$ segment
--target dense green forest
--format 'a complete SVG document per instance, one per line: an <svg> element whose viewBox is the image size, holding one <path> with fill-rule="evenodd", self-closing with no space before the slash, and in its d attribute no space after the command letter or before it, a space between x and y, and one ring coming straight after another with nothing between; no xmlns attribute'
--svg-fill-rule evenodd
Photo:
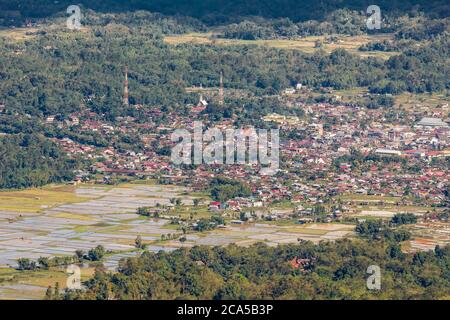
<svg viewBox="0 0 450 320"><path fill-rule="evenodd" d="M21 188L41 186L52 182L67 181L73 178L74 171L77 167L77 161L72 159L67 158L57 145L45 138L37 135L21 134L22 135L6 136L0 137L0 189L9 188Z"/></svg>
<svg viewBox="0 0 450 320"><path fill-rule="evenodd" d="M227 247L212 247L201 246L188 249L179 249L170 253L161 251L157 253L146 252L140 257L121 260L118 273L112 274L98 270L92 279L86 282L87 291L68 291L55 295L51 287L47 292L47 299L437 299L448 298L450 294L450 246L442 248L438 247L433 251L410 254L403 254L395 242L352 240L339 240L334 243L324 242L316 245L310 242L272 247L260 243L247 248L231 245ZM372 265L380 266L381 273L381 290L368 290L366 286L367 268ZM300 266L291 263L294 258L305 259Z"/></svg>

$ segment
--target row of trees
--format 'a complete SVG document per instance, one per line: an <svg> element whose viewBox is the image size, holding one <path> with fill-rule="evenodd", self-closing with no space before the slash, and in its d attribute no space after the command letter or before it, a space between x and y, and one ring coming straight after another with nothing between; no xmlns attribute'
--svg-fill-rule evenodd
<svg viewBox="0 0 450 320"><path fill-rule="evenodd" d="M101 261L107 252L103 246L99 245L98 246L89 250L85 252L81 250L77 250L73 256L66 256L44 257L40 257L36 261L26 258L21 258L17 260L18 265L17 270L26 270L33 271L39 269L43 270L47 270L52 267L65 266L75 263L80 263L84 261Z"/></svg>
<svg viewBox="0 0 450 320"><path fill-rule="evenodd" d="M222 177L215 177L210 183L211 193L211 197L215 200L222 202L224 202L230 199L237 197L246 197L252 195L250 188L242 182L238 180L233 180L228 178Z"/></svg>

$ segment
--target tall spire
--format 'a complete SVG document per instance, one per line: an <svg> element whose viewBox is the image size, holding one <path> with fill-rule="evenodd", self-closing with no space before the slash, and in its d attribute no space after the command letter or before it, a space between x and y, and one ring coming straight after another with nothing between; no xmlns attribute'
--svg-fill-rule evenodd
<svg viewBox="0 0 450 320"><path fill-rule="evenodd" d="M124 72L125 73L124 88L123 100L123 104L128 106L129 104L129 97L128 80L128 66L126 66Z"/></svg>
<svg viewBox="0 0 450 320"><path fill-rule="evenodd" d="M221 105L221 107L224 103L224 96L223 79L223 73L221 70L220 75L220 79L219 96L219 105Z"/></svg>

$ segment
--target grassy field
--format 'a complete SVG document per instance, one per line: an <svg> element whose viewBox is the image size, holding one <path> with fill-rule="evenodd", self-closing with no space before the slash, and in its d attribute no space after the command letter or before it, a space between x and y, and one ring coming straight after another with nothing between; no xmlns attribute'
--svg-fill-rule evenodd
<svg viewBox="0 0 450 320"><path fill-rule="evenodd" d="M362 52L357 49L362 45L372 41L381 41L387 39L391 39L393 35L378 35L342 36L338 36L339 40L334 43L326 43L326 36L311 36L296 40L286 40L282 39L268 40L248 40L226 39L211 39L212 33L190 33L188 34L166 36L164 40L167 44L175 45L183 43L202 44L229 45L260 45L274 48L299 50L306 53L312 53L319 49L315 48L316 41L320 40L323 44L323 49L328 52L330 52L338 48L342 48L364 57L375 56L383 59L387 59L391 56L399 53L394 52Z"/></svg>
<svg viewBox="0 0 450 320"><path fill-rule="evenodd" d="M395 97L395 103L396 107L410 111L414 111L427 110L431 108L441 107L442 106L449 103L449 96L450 92L447 90L442 93L438 93L428 94L429 93L420 94L404 93L400 95ZM450 109L448 108L441 110L445 113L449 113Z"/></svg>
<svg viewBox="0 0 450 320"><path fill-rule="evenodd" d="M185 219L190 217L191 213L196 219L204 218L208 218L213 214L207 209L209 208L205 205L200 205L196 207L194 206L178 206L174 207L174 209L169 211L167 214L171 216L180 216Z"/></svg>
<svg viewBox="0 0 450 320"><path fill-rule="evenodd" d="M39 30L35 28L13 28L15 29L7 28L9 29L0 28L0 37L5 37L11 39L15 41L20 41L33 38L35 36L27 33L33 33Z"/></svg>
<svg viewBox="0 0 450 320"><path fill-rule="evenodd" d="M96 219L88 215L82 215L70 213L58 213L56 214L52 214L51 216L56 218L71 219L85 221L95 221Z"/></svg>
<svg viewBox="0 0 450 320"><path fill-rule="evenodd" d="M306 234L313 235L323 235L328 233L330 231L325 230L315 229L310 229L302 227L289 227L291 228L282 229L281 231L285 232L296 233Z"/></svg>
<svg viewBox="0 0 450 320"><path fill-rule="evenodd" d="M49 270L27 271L18 271L14 269L6 268L0 268L0 285L6 286L11 285L11 287L5 288L0 288L0 300L6 296L10 299L41 299L44 297L46 289L50 286L54 286L58 282L61 290L67 287L66 286L68 275L63 268L52 268ZM96 268L90 267L88 268L81 268L81 281L85 281L92 277Z"/></svg>
<svg viewBox="0 0 450 320"><path fill-rule="evenodd" d="M89 199L77 196L74 191L75 190L73 186L58 185L50 185L42 188L38 188L16 191L0 191L0 210L35 213L45 209L49 209L58 205L81 202Z"/></svg>
<svg viewBox="0 0 450 320"><path fill-rule="evenodd" d="M145 180L135 180L130 182L129 184L132 185L156 185L158 184L158 180L156 179L147 179Z"/></svg>
<svg viewBox="0 0 450 320"><path fill-rule="evenodd" d="M379 201L390 203L395 203L401 200L400 198L396 197L383 196L369 195L361 195L353 194L351 195L344 195L340 197L339 198L344 201L351 201L360 202L358 201L365 202L381 202Z"/></svg>
<svg viewBox="0 0 450 320"><path fill-rule="evenodd" d="M406 111L407 112L426 111L430 111L430 109L435 109L446 114L450 113L450 108L447 106L449 102L450 92L449 90L445 90L440 93L423 93L419 94L406 92L399 95L394 95L394 108ZM363 99L363 96L369 93L369 89L366 87L356 87L356 88L341 90L335 90L331 93L322 93L318 91L311 92L309 93L312 97L325 96L332 98L339 96L342 103L352 103L357 102ZM300 94L291 96L301 96Z"/></svg>

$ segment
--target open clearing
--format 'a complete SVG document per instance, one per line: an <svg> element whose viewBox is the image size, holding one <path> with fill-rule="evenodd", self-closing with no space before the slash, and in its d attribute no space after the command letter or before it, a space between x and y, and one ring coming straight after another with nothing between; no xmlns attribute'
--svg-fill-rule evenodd
<svg viewBox="0 0 450 320"><path fill-rule="evenodd" d="M167 44L175 45L185 43L197 44L232 45L258 45L281 49L290 49L299 50L306 53L312 53L318 50L315 46L317 40L323 43L322 47L327 53L339 48L346 49L361 56L366 57L372 56L387 59L392 56L398 54L398 52L382 52L378 51L368 52L362 52L357 49L362 45L374 41L382 41L388 39L392 39L392 35L387 34L379 35L344 36L344 35L335 36L339 39L333 43L327 43L328 36L314 36L306 37L296 40L286 40L282 39L266 40L242 40L234 39L212 38L213 33L191 33L187 34L166 36L164 40Z"/></svg>
<svg viewBox="0 0 450 320"><path fill-rule="evenodd" d="M437 108L441 108L444 113L450 112L448 105L449 101L449 90L446 90L442 93L433 93L431 94L427 93L419 94L407 93L403 93L395 97L395 103L396 107L409 111L426 111L430 109Z"/></svg>
<svg viewBox="0 0 450 320"><path fill-rule="evenodd" d="M0 37L4 37L15 40L15 41L19 41L27 39L30 39L35 36L31 35L39 30L35 28L0 28Z"/></svg>

